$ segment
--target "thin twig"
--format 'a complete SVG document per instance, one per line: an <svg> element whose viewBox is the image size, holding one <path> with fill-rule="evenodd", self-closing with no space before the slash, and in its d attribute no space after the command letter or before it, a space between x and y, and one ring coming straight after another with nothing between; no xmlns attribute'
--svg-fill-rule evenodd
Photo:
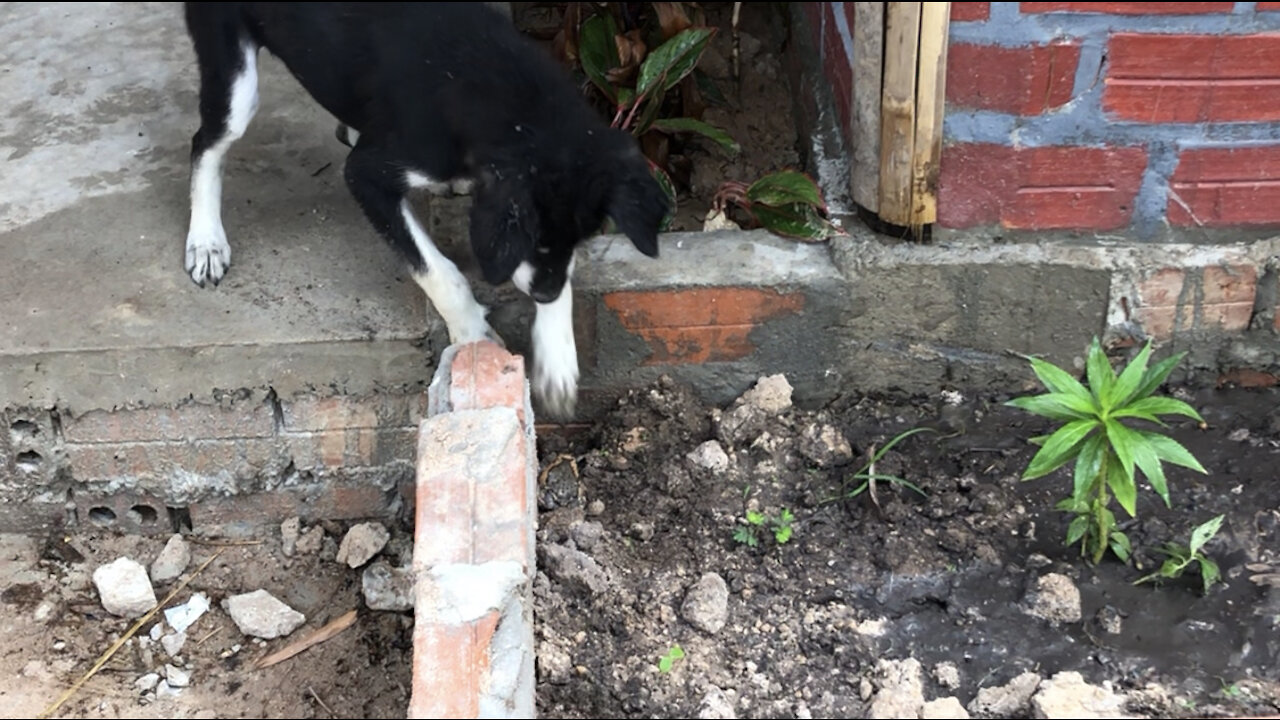
<svg viewBox="0 0 1280 720"><path fill-rule="evenodd" d="M308 685L307 690L319 705L328 713L330 717L336 717L336 715L331 708L329 708L313 689Z"/></svg>
<svg viewBox="0 0 1280 720"><path fill-rule="evenodd" d="M740 14L742 2L735 2L733 8L731 28L732 36L732 53L733 73L735 82L740 82L740 34L739 30Z"/></svg>
<svg viewBox="0 0 1280 720"><path fill-rule="evenodd" d="M294 642L279 650L264 657L255 663L255 669L264 669L288 659L315 645L325 641L335 636L352 625L357 617L357 610L351 610L326 624L307 637Z"/></svg>
<svg viewBox="0 0 1280 720"><path fill-rule="evenodd" d="M224 626L218 626L212 630L207 633L199 639L198 639L194 645L198 647L215 634L221 631Z"/></svg>
<svg viewBox="0 0 1280 720"><path fill-rule="evenodd" d="M116 642L111 645L86 673L69 688L53 703L40 713L36 718L47 718L69 699L92 677L104 666L125 643L165 605L167 604L224 551L219 549L178 585L159 603L134 623Z"/></svg>

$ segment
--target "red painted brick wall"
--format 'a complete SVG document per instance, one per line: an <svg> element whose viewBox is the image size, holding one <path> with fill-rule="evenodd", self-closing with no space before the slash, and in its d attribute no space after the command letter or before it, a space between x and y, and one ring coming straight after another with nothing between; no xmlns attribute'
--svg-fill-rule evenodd
<svg viewBox="0 0 1280 720"><path fill-rule="evenodd" d="M952 2L943 149L939 187L939 226L954 229L1117 231L1138 239L1177 239L1190 228L1235 228L1263 234L1280 223L1280 3L1186 2L1030 2L1012 3ZM804 14L822 51L826 79L831 83L844 128L848 128L855 57L853 3L804 3Z"/></svg>

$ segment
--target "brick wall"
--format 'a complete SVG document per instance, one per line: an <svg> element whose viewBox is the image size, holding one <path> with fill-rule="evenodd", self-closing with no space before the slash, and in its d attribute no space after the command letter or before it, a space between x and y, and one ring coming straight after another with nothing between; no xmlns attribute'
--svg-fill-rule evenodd
<svg viewBox="0 0 1280 720"><path fill-rule="evenodd" d="M1203 238L1220 230L1261 236L1280 224L1280 3L1250 2L1156 3L952 2L943 151L939 184L938 225L947 229L996 231L1086 231L1119 234L1132 239ZM805 12L845 127L849 127L850 68L857 51L852 42L853 3L806 3Z"/></svg>

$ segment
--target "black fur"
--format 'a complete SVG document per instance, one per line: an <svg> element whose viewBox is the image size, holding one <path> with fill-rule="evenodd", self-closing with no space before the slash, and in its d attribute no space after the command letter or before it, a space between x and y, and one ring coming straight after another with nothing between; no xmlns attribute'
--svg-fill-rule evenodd
<svg viewBox="0 0 1280 720"><path fill-rule="evenodd" d="M599 231L608 215L645 255L657 256L656 232L668 204L630 136L608 127L587 104L562 68L514 29L510 21L481 3L186 3L186 22L200 61L202 126L193 141L193 158L225 136L232 80L243 66L243 46L261 47L278 56L318 103L359 134L346 163L344 178L371 223L418 272L429 272L399 212L410 169L439 182L468 177L476 181L470 226L472 246L488 283L504 283L523 260L535 265L530 295L543 303L555 299L561 290L575 245ZM339 126L338 137L346 143L345 129Z"/></svg>

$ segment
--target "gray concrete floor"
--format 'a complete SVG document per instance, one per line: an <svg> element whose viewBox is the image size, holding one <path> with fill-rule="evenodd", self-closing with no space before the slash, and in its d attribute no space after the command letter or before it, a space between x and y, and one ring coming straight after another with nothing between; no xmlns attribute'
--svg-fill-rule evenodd
<svg viewBox="0 0 1280 720"><path fill-rule="evenodd" d="M260 62L261 111L227 159L223 217L233 252L232 269L219 287L200 289L183 272L190 138L198 126L195 61L178 3L0 3L0 273L0 407L28 405L82 409L206 396L213 389L273 384L302 389L325 386L351 390L430 378L430 353L422 351L422 338L435 336L438 321L390 248L369 228L341 180L345 149L333 137L334 121L310 100L278 61L264 53Z"/></svg>

